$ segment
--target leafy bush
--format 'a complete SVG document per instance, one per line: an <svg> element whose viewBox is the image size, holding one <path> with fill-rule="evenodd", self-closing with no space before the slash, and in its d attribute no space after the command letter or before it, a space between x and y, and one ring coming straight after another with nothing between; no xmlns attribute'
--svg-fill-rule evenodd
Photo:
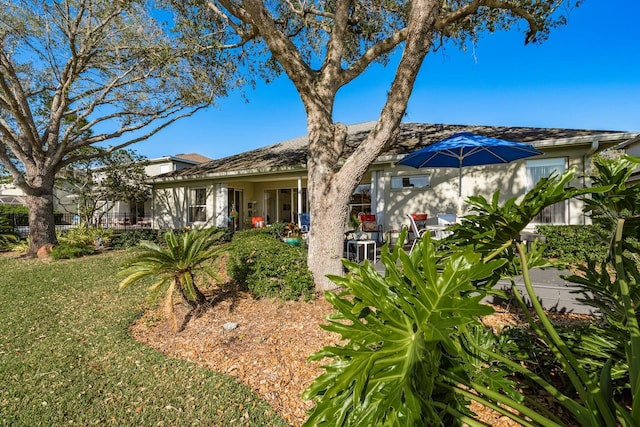
<svg viewBox="0 0 640 427"><path fill-rule="evenodd" d="M217 239L221 242L231 242L235 233L234 229L227 227L213 227L204 229L207 234L208 232L211 237L215 235Z"/></svg>
<svg viewBox="0 0 640 427"><path fill-rule="evenodd" d="M626 159L599 164L594 187L586 189L564 188L576 172L572 170L543 180L519 202L514 198L499 206L497 192L490 202L480 196L468 198L476 213L465 217L453 227L454 235L438 242L438 254L428 236L419 242L410 255L397 247L392 254L384 246L381 259L386 269L384 278L368 263L361 265L344 261L351 274L346 277L331 277L346 290L342 295L324 293L338 313L331 315L326 329L340 334L348 342L343 346L327 347L312 357L333 359L302 396L317 401L305 425L481 425L468 408L472 399L523 425L558 426L562 425L639 427L640 415L640 252L636 241L640 227L640 186L625 186L639 159ZM542 249L534 243L528 253L518 239L523 228L545 207L572 197L582 197L595 223L613 237L601 264L589 259L581 274L569 278L585 292L583 300L601 313L603 326L565 331L558 329L544 311L536 295L529 276L529 268L548 265L541 256ZM476 320L489 308L481 304L499 278L522 276L530 308L512 280L512 291L536 340L521 334L496 336ZM538 357L548 358L543 364L526 354L534 341ZM547 403L540 405L537 395L544 395ZM531 394L519 394L521 388L530 388Z"/></svg>
<svg viewBox="0 0 640 427"><path fill-rule="evenodd" d="M11 214L28 215L28 211L29 212L27 207L22 205L4 204L0 204L0 216L5 216Z"/></svg>
<svg viewBox="0 0 640 427"><path fill-rule="evenodd" d="M53 248L50 255L52 259L56 260L65 259L71 259L93 254L97 252L96 251L93 245L89 246L81 243L76 243L72 244L68 243L61 243Z"/></svg>
<svg viewBox="0 0 640 427"><path fill-rule="evenodd" d="M5 250L10 243L17 242L18 238L13 232L13 228L8 223L5 218L0 216L0 250Z"/></svg>
<svg viewBox="0 0 640 427"><path fill-rule="evenodd" d="M536 228L537 233L544 235L546 239L543 255L548 258L555 258L568 263L584 262L588 259L592 259L603 260L607 253L607 245L610 238L601 227L594 225L541 225ZM597 244L594 242L602 242L602 244Z"/></svg>
<svg viewBox="0 0 640 427"><path fill-rule="evenodd" d="M128 230L114 235L111 239L110 245L114 249L128 249L137 246L140 242L145 241L158 244L164 243L164 237L163 239L164 231L149 229L144 229Z"/></svg>
<svg viewBox="0 0 640 427"><path fill-rule="evenodd" d="M0 204L0 218L4 218L7 223L12 226L24 226L28 225L28 207L21 205L8 205Z"/></svg>
<svg viewBox="0 0 640 427"><path fill-rule="evenodd" d="M308 300L314 298L315 290L313 279L306 262L307 252L304 248L288 245L273 237L268 228L243 231L236 233L229 248L229 259L227 267L227 272L231 278L248 289L254 298L275 297L290 300L301 298Z"/></svg>
<svg viewBox="0 0 640 427"><path fill-rule="evenodd" d="M58 233L57 239L60 243L64 243L68 245L87 246L96 246L100 244L108 245L112 235L113 235L113 230L100 227L89 226L85 224L83 224L76 227L69 228L68 230Z"/></svg>
<svg viewBox="0 0 640 427"><path fill-rule="evenodd" d="M287 223L283 222L277 222L273 224L266 228L267 232L277 239L281 239L281 238L285 237L287 225Z"/></svg>
<svg viewBox="0 0 640 427"><path fill-rule="evenodd" d="M480 255L468 249L449 258L442 267L442 274L436 274L437 254L428 236L409 256L398 244L391 254L385 246L381 258L386 270L383 279L368 261L363 265L344 260L345 265L353 274L344 277L332 276L331 280L345 289L344 294L325 293L326 298L338 312L329 316L330 325L321 327L349 340L344 346L326 347L312 358L319 361L329 356L333 361L305 392L303 399L321 398L305 425L367 426L386 425L454 425L455 413L472 415L466 408L468 401L464 394L456 393L452 385L462 380L517 393L506 373L484 368L481 362L460 348L461 335L467 335L465 339L478 340L478 334L465 332L464 325L479 325L478 317L492 313L491 307L479 303L482 297L469 295L474 291L473 281L486 278L506 261L498 260L482 263ZM402 240L407 232L403 231Z"/></svg>

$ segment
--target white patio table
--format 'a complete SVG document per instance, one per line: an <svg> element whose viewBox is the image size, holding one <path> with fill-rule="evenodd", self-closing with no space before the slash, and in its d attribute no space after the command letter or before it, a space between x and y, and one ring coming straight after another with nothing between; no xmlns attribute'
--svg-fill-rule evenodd
<svg viewBox="0 0 640 427"><path fill-rule="evenodd" d="M347 259L350 259L351 251L353 250L355 257L355 261L359 263L366 259L370 259L374 264L376 260L377 244L375 240L347 240ZM369 257L369 246L373 246L372 256ZM363 253L363 257L360 259L360 248L362 248Z"/></svg>

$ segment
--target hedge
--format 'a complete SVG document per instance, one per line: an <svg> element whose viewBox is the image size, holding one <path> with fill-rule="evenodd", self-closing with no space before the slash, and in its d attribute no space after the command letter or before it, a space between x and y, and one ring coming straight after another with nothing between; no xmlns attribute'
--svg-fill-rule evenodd
<svg viewBox="0 0 640 427"><path fill-rule="evenodd" d="M307 251L304 247L300 247L288 245L273 236L268 229L254 229L236 233L229 247L229 260L227 266L227 272L232 279L247 289L254 298L273 297L289 300L296 300L300 298L307 300L314 298L315 290L313 278L306 263Z"/></svg>

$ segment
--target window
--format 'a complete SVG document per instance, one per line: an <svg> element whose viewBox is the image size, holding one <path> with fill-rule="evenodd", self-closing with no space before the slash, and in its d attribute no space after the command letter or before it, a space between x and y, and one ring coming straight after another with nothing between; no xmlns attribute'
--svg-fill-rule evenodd
<svg viewBox="0 0 640 427"><path fill-rule="evenodd" d="M541 179L546 178L555 173L558 175L564 172L566 168L566 159L562 158L553 158L549 159L531 160L526 162L526 171L527 175L526 186L526 190L530 191ZM567 202L560 202L542 210L532 221L537 224L562 224L566 223L566 218Z"/></svg>
<svg viewBox="0 0 640 427"><path fill-rule="evenodd" d="M400 189L415 188L417 189L422 188L429 187L430 183L429 176L427 175L415 175L411 176L397 176L391 177L391 189Z"/></svg>
<svg viewBox="0 0 640 427"><path fill-rule="evenodd" d="M352 195L350 199L350 218L352 215L356 215L361 212L366 213L371 213L371 184L363 184L358 186Z"/></svg>
<svg viewBox="0 0 640 427"><path fill-rule="evenodd" d="M204 222L207 220L206 209L206 203L207 197L205 188L191 188L189 194L189 207L188 212L189 216L188 221L192 223L195 222Z"/></svg>
<svg viewBox="0 0 640 427"><path fill-rule="evenodd" d="M308 208L307 189L303 187L300 196L300 206L298 206L299 198L299 193L297 188L279 188L281 189L264 190L265 210L268 225L280 221L288 222L293 221L297 221L298 214L308 212Z"/></svg>

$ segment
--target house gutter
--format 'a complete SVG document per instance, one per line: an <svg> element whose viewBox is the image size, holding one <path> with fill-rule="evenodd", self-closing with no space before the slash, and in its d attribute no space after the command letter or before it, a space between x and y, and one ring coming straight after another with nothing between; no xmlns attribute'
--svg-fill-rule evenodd
<svg viewBox="0 0 640 427"><path fill-rule="evenodd" d="M594 135L589 135L587 136L583 136L571 138L551 139L537 141L533 143L534 147L538 148L559 147L581 145L592 144L594 140ZM609 133L600 134L596 137L599 143L603 143L635 137L639 134L630 132Z"/></svg>
<svg viewBox="0 0 640 427"><path fill-rule="evenodd" d="M289 172L293 173L298 172L306 172L306 168L302 167L292 167L288 168L268 169L258 169L234 171L218 172L194 175L161 177L155 177L147 182L154 184L172 182L179 182L198 181L210 179L217 179L233 177L248 177L253 175L278 174L284 172Z"/></svg>

